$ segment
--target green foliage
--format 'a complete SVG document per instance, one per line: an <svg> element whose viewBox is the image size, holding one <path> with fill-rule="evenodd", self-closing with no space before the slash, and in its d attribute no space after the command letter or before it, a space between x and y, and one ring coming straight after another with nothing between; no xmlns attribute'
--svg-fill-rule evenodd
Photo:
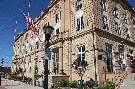
<svg viewBox="0 0 135 89"><path fill-rule="evenodd" d="M69 85L69 81L65 80L63 80L61 81L51 88L56 89L60 89L60 87L68 87Z"/></svg>
<svg viewBox="0 0 135 89"><path fill-rule="evenodd" d="M88 62L84 60L76 59L71 66L71 67L75 69L76 74L79 74L79 76L82 76L85 72L88 66ZM81 71L80 69L81 66Z"/></svg>
<svg viewBox="0 0 135 89"><path fill-rule="evenodd" d="M90 88L94 89L93 88L95 87L95 82L91 77L90 80L85 82L84 86L85 84L85 87Z"/></svg>
<svg viewBox="0 0 135 89"><path fill-rule="evenodd" d="M69 87L74 88L78 88L79 84L79 82L74 80L75 81L70 81L69 83Z"/></svg>
<svg viewBox="0 0 135 89"><path fill-rule="evenodd" d="M60 83L60 86L63 87L68 87L69 83L70 82L66 80L62 80Z"/></svg>
<svg viewBox="0 0 135 89"><path fill-rule="evenodd" d="M115 89L115 84L111 81L108 80L103 87L103 89Z"/></svg>
<svg viewBox="0 0 135 89"><path fill-rule="evenodd" d="M21 76L17 76L16 74L14 75L12 75L8 78L6 79L17 81L21 81L22 79L22 77Z"/></svg>
<svg viewBox="0 0 135 89"><path fill-rule="evenodd" d="M72 81L69 81L63 80L58 83L54 86L51 88L56 89L61 89L61 87L67 87L71 88L84 89L94 89L95 85L95 83L93 79L92 78L88 81L87 81L82 85L77 81L76 80Z"/></svg>

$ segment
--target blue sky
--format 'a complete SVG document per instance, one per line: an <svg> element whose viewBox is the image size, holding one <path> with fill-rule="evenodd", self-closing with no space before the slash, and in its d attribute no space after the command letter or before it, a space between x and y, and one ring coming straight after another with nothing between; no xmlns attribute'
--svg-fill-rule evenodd
<svg viewBox="0 0 135 89"><path fill-rule="evenodd" d="M25 13L30 12L30 16L33 18L38 17L36 16L40 15L41 11L46 8L49 2L49 0L32 0L31 4L31 8L29 8L29 0L0 0L0 61L2 57L3 58L5 59L4 62L5 60L5 65L9 64L10 65L12 61L12 57L13 53L12 48L13 50L14 35L14 31L15 27L17 29L17 33L15 35L20 32L23 31L23 30L26 26L26 24L23 17L21 13L18 9L22 9ZM18 21L18 25L15 25L16 20Z"/></svg>
<svg viewBox="0 0 135 89"><path fill-rule="evenodd" d="M46 8L49 2L49 0L32 0L31 7L29 10L28 5L28 1L30 0L0 0L0 59L4 57L5 65L9 64L9 66L12 62L12 57L13 53L12 48L13 50L14 35L14 31L15 27L17 29L17 33L16 34L22 31L23 31L23 30L26 26L26 24L22 15L18 9L22 9L23 11L27 13L28 11L30 12L30 16L33 18L38 17L36 16L40 15L41 11ZM128 1L132 4L131 5L135 7L135 0L130 0ZM18 23L17 27L15 24L15 23L17 19Z"/></svg>

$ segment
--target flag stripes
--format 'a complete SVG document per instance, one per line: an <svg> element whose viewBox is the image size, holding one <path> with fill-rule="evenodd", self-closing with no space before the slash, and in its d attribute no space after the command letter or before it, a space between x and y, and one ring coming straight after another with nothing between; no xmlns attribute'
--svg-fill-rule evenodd
<svg viewBox="0 0 135 89"><path fill-rule="evenodd" d="M22 13L24 18L33 32L36 34L38 33L38 31L34 24L34 22L30 16L27 16L21 9L21 13Z"/></svg>

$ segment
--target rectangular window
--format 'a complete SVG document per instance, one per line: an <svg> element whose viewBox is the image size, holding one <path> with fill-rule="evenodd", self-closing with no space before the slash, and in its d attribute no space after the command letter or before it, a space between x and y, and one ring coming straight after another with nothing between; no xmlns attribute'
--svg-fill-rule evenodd
<svg viewBox="0 0 135 89"><path fill-rule="evenodd" d="M78 55L77 55L79 60L82 61L80 60L85 60L85 46L82 46L78 48Z"/></svg>
<svg viewBox="0 0 135 89"><path fill-rule="evenodd" d="M82 8L82 0L77 0L76 3L76 21L77 31L78 31L84 28L84 20Z"/></svg>
<svg viewBox="0 0 135 89"><path fill-rule="evenodd" d="M56 18L56 23L58 23L58 14L56 14L55 20Z"/></svg>
<svg viewBox="0 0 135 89"><path fill-rule="evenodd" d="M118 34L121 34L120 23L118 15L118 9L115 7L114 6L113 13L115 25L115 29Z"/></svg>
<svg viewBox="0 0 135 89"><path fill-rule="evenodd" d="M56 14L55 19L56 19L56 23L59 23L61 19L61 10L60 12Z"/></svg>
<svg viewBox="0 0 135 89"><path fill-rule="evenodd" d="M81 18L81 29L85 28L84 27L83 15Z"/></svg>
<svg viewBox="0 0 135 89"><path fill-rule="evenodd" d="M121 71L125 71L125 64L124 61L125 63L124 54L124 46L123 45L119 45L118 48L119 59L119 63Z"/></svg>
<svg viewBox="0 0 135 89"><path fill-rule="evenodd" d="M36 49L39 49L39 42L37 40L36 45Z"/></svg>
<svg viewBox="0 0 135 89"><path fill-rule="evenodd" d="M78 11L82 9L82 0L77 0L76 3L76 11Z"/></svg>
<svg viewBox="0 0 135 89"><path fill-rule="evenodd" d="M110 44L106 43L106 51L107 61L106 59L107 68L108 72L113 72L113 68L112 55L112 44Z"/></svg>
<svg viewBox="0 0 135 89"><path fill-rule="evenodd" d="M122 60L124 59L124 46L123 45L119 45L118 48L119 59Z"/></svg>
<svg viewBox="0 0 135 89"><path fill-rule="evenodd" d="M38 72L38 58L35 58L35 62L34 71L36 75Z"/></svg>
<svg viewBox="0 0 135 89"><path fill-rule="evenodd" d="M102 15L103 27L104 29L108 29L109 27L108 26L108 22L109 24L108 20L106 12L107 12L106 7L106 0L102 0Z"/></svg>
<svg viewBox="0 0 135 89"><path fill-rule="evenodd" d="M77 18L77 31L78 31L84 28L84 20L82 15L81 17Z"/></svg>
<svg viewBox="0 0 135 89"><path fill-rule="evenodd" d="M31 59L29 59L28 64L29 71L30 73L32 69L31 66Z"/></svg>
<svg viewBox="0 0 135 89"><path fill-rule="evenodd" d="M80 29L80 21L78 17L77 19L77 31L81 30Z"/></svg>
<svg viewBox="0 0 135 89"><path fill-rule="evenodd" d="M26 72L26 57L23 62L24 62L24 70L22 71Z"/></svg>
<svg viewBox="0 0 135 89"><path fill-rule="evenodd" d="M125 26L126 33L128 33L128 18L127 14L124 14L124 18Z"/></svg>
<svg viewBox="0 0 135 89"><path fill-rule="evenodd" d="M55 35L56 35L60 34L61 22L61 10L60 12L56 14L56 20L55 31Z"/></svg>
<svg viewBox="0 0 135 89"><path fill-rule="evenodd" d="M59 28L57 29L56 30L56 34L60 34L60 28Z"/></svg>
<svg viewBox="0 0 135 89"><path fill-rule="evenodd" d="M60 73L59 72L59 53L58 52L60 51L56 50L55 52L52 52L53 65L53 72L56 74Z"/></svg>

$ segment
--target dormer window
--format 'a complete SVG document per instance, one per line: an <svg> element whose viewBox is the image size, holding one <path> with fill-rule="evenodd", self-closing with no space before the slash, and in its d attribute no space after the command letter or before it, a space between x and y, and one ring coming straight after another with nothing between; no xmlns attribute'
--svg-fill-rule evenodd
<svg viewBox="0 0 135 89"><path fill-rule="evenodd" d="M106 7L106 0L102 0L101 4L102 6L102 15L103 27L104 29L108 29L109 26L108 25L109 21L108 23L109 20L108 20L106 12L107 12Z"/></svg>
<svg viewBox="0 0 135 89"><path fill-rule="evenodd" d="M118 9L115 7L114 6L113 13L115 25L115 29L118 34L121 34L120 23L118 13Z"/></svg>

